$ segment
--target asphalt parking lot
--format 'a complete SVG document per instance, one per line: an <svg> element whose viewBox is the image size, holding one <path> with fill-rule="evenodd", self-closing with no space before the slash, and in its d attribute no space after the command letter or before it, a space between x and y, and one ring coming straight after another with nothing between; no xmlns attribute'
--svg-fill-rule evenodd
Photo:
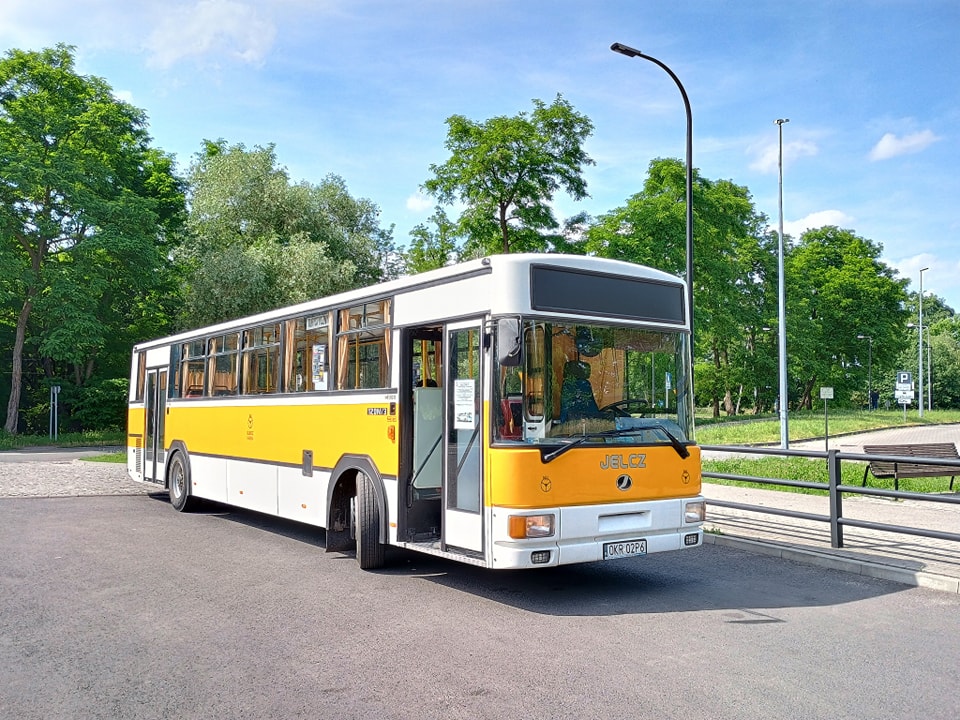
<svg viewBox="0 0 960 720"><path fill-rule="evenodd" d="M324 553L322 530L213 505L193 514L176 514L164 494L124 481L122 468L97 465L109 494L0 498L0 717L21 718L493 718L537 716L555 718L657 717L666 718L954 718L960 680L952 670L960 659L960 597L715 546L677 553L539 571L499 573L400 551L389 552L390 567L378 572L361 572L350 554ZM68 478L88 471L71 462L30 468L65 492Z"/></svg>

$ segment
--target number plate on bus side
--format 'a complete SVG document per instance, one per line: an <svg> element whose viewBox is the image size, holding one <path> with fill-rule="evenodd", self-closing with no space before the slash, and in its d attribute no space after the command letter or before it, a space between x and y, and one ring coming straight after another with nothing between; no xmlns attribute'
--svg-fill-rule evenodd
<svg viewBox="0 0 960 720"><path fill-rule="evenodd" d="M644 539L633 540L605 543L603 547L603 559L614 559L626 557L645 555L647 551L647 541Z"/></svg>

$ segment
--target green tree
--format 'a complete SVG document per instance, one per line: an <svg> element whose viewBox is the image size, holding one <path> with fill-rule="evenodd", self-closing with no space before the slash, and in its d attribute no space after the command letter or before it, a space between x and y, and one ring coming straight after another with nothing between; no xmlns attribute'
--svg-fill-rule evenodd
<svg viewBox="0 0 960 720"><path fill-rule="evenodd" d="M881 374L894 363L904 344L904 328L910 313L904 308L906 280L897 279L895 271L880 260L882 246L832 225L802 233L798 243L787 253L786 262L789 375L794 379L798 405L810 410L815 389L820 386L833 386L837 398L847 398L865 390L869 347L858 335L873 337L871 367Z"/></svg>
<svg viewBox="0 0 960 720"><path fill-rule="evenodd" d="M702 360L698 365L696 390L700 397L710 397L717 416L722 402L725 412L734 413L739 403L733 399L748 387L757 388L759 381L746 375L748 356L756 357L757 344L744 339L769 322L771 303L768 289L771 266L764 216L755 210L748 190L727 180L710 181L694 170L693 185L694 229L694 294L695 358L709 358L709 373ZM656 159L651 162L643 190L629 198L626 205L602 216L586 230L585 249L598 255L632 261L680 275L686 264L685 165L676 159Z"/></svg>
<svg viewBox="0 0 960 720"><path fill-rule="evenodd" d="M412 239L405 255L407 272L417 273L445 266L459 259L460 247L457 226L449 219L442 207L437 207L428 221L431 225L420 223L409 232Z"/></svg>
<svg viewBox="0 0 960 720"><path fill-rule="evenodd" d="M0 226L1 282L7 320L14 314L10 385L5 430L18 432L26 347L40 354L37 361L49 377L57 373L55 362L69 365L78 385L91 379L110 344L132 326L145 322L152 315L145 302L166 278L166 244L183 212L183 196L169 157L150 148L144 112L115 98L104 79L76 74L71 47L63 44L38 52L10 50L0 62Z"/></svg>
<svg viewBox="0 0 960 720"><path fill-rule="evenodd" d="M929 395L934 408L960 408L960 317L937 296L925 296L923 302L924 348L923 347L924 396ZM905 305L909 322L903 332L904 345L893 369L912 372L915 382L919 376L918 369L919 350L918 341L918 293L911 293ZM889 391L892 387L892 374L887 373L882 381L881 389Z"/></svg>
<svg viewBox="0 0 960 720"><path fill-rule="evenodd" d="M460 201L465 207L458 222L462 234L469 238L466 253L470 255L517 251L542 251L549 245L549 233L558 230L559 225L549 204L556 192L562 189L577 201L587 196L583 167L594 163L582 148L593 129L592 122L559 95L551 105L535 99L532 113L522 112L513 117L499 116L477 123L459 114L447 118L448 133L445 145L452 155L444 164L429 166L433 176L424 183L424 189L446 206Z"/></svg>
<svg viewBox="0 0 960 720"><path fill-rule="evenodd" d="M931 384L931 397L934 408L960 408L960 342L957 338L957 331L960 330L960 324L954 318L939 321L930 327L930 333L926 338L929 345L925 374L926 382Z"/></svg>
<svg viewBox="0 0 960 720"><path fill-rule="evenodd" d="M223 141L206 141L190 172L191 198L187 237L177 255L185 270L188 286L183 324L189 326L204 325L374 283L398 275L402 259L393 246L391 231L379 227L377 206L369 200L351 197L342 178L330 174L318 185L291 182L285 169L278 166L273 146L246 149L243 145L229 146Z"/></svg>

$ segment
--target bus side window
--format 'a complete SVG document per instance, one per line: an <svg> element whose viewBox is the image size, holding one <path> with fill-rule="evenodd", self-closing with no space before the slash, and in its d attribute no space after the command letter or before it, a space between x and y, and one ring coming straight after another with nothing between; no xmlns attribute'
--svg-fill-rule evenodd
<svg viewBox="0 0 960 720"><path fill-rule="evenodd" d="M279 391L280 323L272 323L267 325L259 326L243 331L242 368L242 394L263 394Z"/></svg>
<svg viewBox="0 0 960 720"><path fill-rule="evenodd" d="M144 400L145 390L146 366L146 351L137 353L136 366L136 375L134 401L141 402Z"/></svg>
<svg viewBox="0 0 960 720"><path fill-rule="evenodd" d="M284 353L286 392L299 392L320 391L329 389L330 337L331 325L329 312L287 321Z"/></svg>
<svg viewBox="0 0 960 720"><path fill-rule="evenodd" d="M339 315L337 389L370 389L388 387L390 381L389 366L390 344L390 300L383 300L340 311Z"/></svg>
<svg viewBox="0 0 960 720"><path fill-rule="evenodd" d="M178 358L178 368L175 378L175 387L174 396L188 398L204 396L204 374L206 341L201 339L184 343L179 347Z"/></svg>
<svg viewBox="0 0 960 720"><path fill-rule="evenodd" d="M238 387L238 360L239 336L236 332L212 338L210 342L208 365L208 396L221 396L236 395Z"/></svg>

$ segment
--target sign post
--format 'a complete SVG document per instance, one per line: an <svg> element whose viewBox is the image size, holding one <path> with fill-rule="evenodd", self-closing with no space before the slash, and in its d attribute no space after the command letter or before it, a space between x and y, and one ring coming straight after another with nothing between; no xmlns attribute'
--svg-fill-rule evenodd
<svg viewBox="0 0 960 720"><path fill-rule="evenodd" d="M902 405L903 409L904 422L906 419L906 409L908 405L912 404L914 397L914 386L912 380L912 374L907 371L898 371L895 387L895 396L898 403Z"/></svg>
<svg viewBox="0 0 960 720"><path fill-rule="evenodd" d="M825 450L829 452L828 415L828 400L834 398L834 387L820 387L820 397L824 402L825 426Z"/></svg>
<svg viewBox="0 0 960 720"><path fill-rule="evenodd" d="M61 385L51 385L50 390L49 428L49 437L54 440L58 440L58 401Z"/></svg>

